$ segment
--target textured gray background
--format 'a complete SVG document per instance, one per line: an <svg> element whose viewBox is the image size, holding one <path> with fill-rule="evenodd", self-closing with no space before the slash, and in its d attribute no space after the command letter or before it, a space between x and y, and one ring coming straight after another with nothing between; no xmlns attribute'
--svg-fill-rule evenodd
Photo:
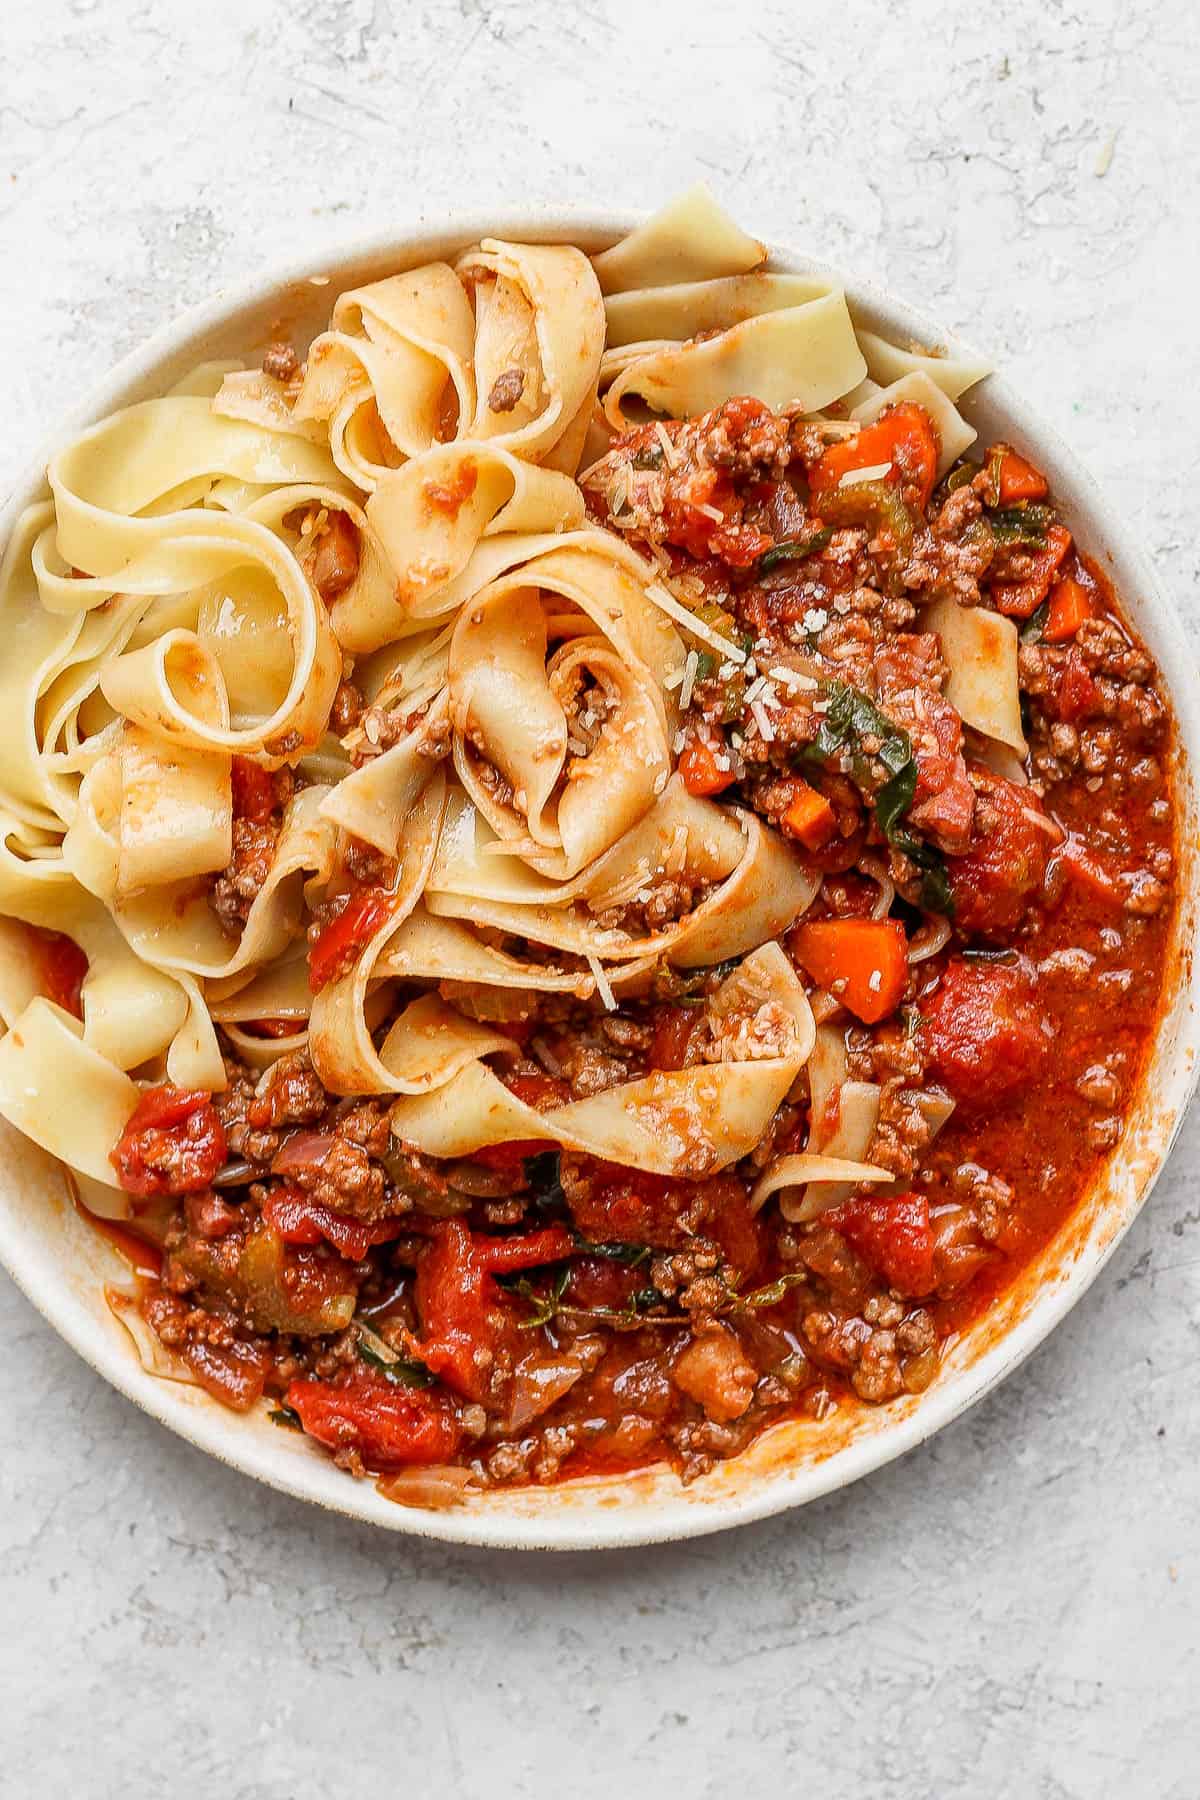
<svg viewBox="0 0 1200 1800"><path fill-rule="evenodd" d="M1070 1321L1005 1388L904 1463L790 1518L679 1549L552 1560L412 1545L317 1515L203 1459L105 1388L0 1277L0 1792L157 1800L164 1790L225 1800L300 1800L342 1788L460 1796L767 1793L779 1782L858 1800L1107 1796L1194 1800L1197 1774L1200 1239L1198 1114L1141 1221ZM1009 0L1001 7L857 0L851 6L534 0L202 0L5 0L0 38L0 486L76 394L175 310L268 258L417 213L541 197L640 207L703 173L743 221L882 280L987 346L1078 448L1156 559L1196 631L1195 431L1199 58L1188 0Z"/></svg>

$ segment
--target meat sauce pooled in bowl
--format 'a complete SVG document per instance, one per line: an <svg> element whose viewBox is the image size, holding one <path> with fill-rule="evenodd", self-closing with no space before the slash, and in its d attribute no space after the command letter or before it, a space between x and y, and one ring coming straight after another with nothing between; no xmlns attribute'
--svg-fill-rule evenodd
<svg viewBox="0 0 1200 1800"><path fill-rule="evenodd" d="M856 326L836 285L761 271L762 249L694 195L595 259L572 248L495 243L342 296L313 346L273 345L258 369L202 371L182 391L100 425L50 465L54 506L30 520L23 555L41 574L25 605L87 624L37 691L38 765L0 793L11 827L0 909L38 939L31 999L0 1047L0 1111L79 1172L82 1204L139 1259L138 1283L111 1299L148 1366L308 1436L398 1501L447 1506L490 1488L669 1464L689 1483L784 1419L825 1419L927 1390L949 1346L1014 1284L1094 1186L1124 1127L1160 1015L1175 913L1172 728L1157 671L1022 445L979 442L954 403L984 369L895 347ZM47 1097L53 1059L66 1058L86 1104L73 1123ZM152 470L151 433L169 422L185 448L171 471ZM198 520L229 538L210 570L188 545Z"/></svg>

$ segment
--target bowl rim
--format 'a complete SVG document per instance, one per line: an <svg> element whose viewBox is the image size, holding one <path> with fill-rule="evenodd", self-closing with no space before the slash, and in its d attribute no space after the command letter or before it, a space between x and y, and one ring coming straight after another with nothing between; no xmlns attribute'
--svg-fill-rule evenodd
<svg viewBox="0 0 1200 1800"><path fill-rule="evenodd" d="M1093 1225L1071 1266L964 1368L936 1382L907 1413L809 1463L750 1476L744 1492L708 1498L686 1489L650 1510L588 1506L587 1491L612 1485L596 1478L566 1484L582 1505L552 1504L564 1487L532 1490L547 1497L532 1512L522 1503L505 1512L502 1496L528 1496L531 1490L498 1490L485 1509L426 1510L387 1502L369 1484L350 1481L325 1458L279 1456L252 1435L237 1438L239 1419L212 1401L198 1408L180 1399L196 1393L147 1374L126 1344L89 1326L85 1309L67 1304L67 1284L44 1274L0 1183L0 1262L43 1317L95 1371L148 1414L218 1460L293 1497L386 1529L478 1547L565 1550L630 1547L706 1535L773 1516L855 1481L919 1445L981 1399L1040 1345L1093 1282L1144 1205L1175 1141L1200 1073L1200 1025L1186 965L1200 944L1200 927L1194 917L1185 942L1182 885L1176 939L1182 960L1176 999L1177 1037L1156 1103L1161 1120L1132 1193L1106 1236ZM279 258L227 284L166 322L113 366L66 415L19 470L0 512L0 546L23 508L43 489L46 461L60 444L144 390L170 360L282 291L312 282L338 293L348 271L375 264L402 267L487 237L580 243L591 251L618 239L648 214L557 204L417 214L376 231L332 240L316 252ZM1177 796L1182 814L1200 758L1200 687L1195 656L1177 614L1148 560L1061 436L995 373L979 386L1013 414L1072 491L1071 507L1102 521L1108 557L1124 571L1117 588L1126 607L1133 587L1159 641L1155 656L1175 714ZM963 339L888 290L768 239L773 267L831 276L842 284L858 319L890 336L976 355ZM322 1468L337 1475L336 1485L317 1476ZM1152 1048L1161 1048L1162 1022Z"/></svg>

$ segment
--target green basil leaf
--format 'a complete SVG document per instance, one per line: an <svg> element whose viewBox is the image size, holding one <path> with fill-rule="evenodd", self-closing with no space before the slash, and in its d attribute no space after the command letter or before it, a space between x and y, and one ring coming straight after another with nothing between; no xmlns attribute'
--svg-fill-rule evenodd
<svg viewBox="0 0 1200 1800"><path fill-rule="evenodd" d="M281 1403L278 1407L270 1410L268 1416L273 1424L280 1427L295 1431L303 1432L304 1427L299 1415L291 1407Z"/></svg>
<svg viewBox="0 0 1200 1800"><path fill-rule="evenodd" d="M802 538L781 540L759 558L757 562L757 573L761 575L786 562L805 559L815 554L829 543L833 535L833 527L823 527Z"/></svg>

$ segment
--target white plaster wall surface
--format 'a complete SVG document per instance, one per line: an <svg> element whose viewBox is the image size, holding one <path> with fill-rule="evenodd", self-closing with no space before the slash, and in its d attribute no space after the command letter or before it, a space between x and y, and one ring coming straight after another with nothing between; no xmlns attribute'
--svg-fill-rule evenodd
<svg viewBox="0 0 1200 1800"><path fill-rule="evenodd" d="M1195 1800L1200 1739L1200 1385L1199 1115L1142 1219L1070 1321L999 1393L902 1464L794 1516L690 1547L554 1560L414 1545L311 1512L203 1459L106 1389L0 1279L0 1792L155 1800L164 1792L236 1800L298 1800L339 1790L494 1796L810 1791L865 1800L958 1796ZM702 173L744 222L883 281L988 347L1082 453L1157 561L1195 633L1199 461L1194 420L1200 62L1189 0L1008 0L1003 7L860 0L841 6L658 0L341 0L73 0L5 0L0 31L0 486L82 388L179 307L270 257L419 214L541 197L641 207Z"/></svg>

